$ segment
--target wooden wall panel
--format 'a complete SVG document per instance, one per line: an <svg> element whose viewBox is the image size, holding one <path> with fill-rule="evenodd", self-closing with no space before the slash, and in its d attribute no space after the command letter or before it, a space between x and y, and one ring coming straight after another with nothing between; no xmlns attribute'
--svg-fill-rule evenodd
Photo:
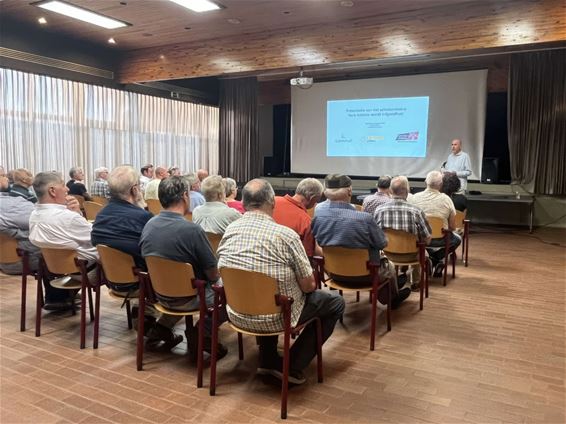
<svg viewBox="0 0 566 424"><path fill-rule="evenodd" d="M482 51L502 49L509 46L531 46L538 43L563 42L566 38L566 3L562 0L542 0L536 1L519 0L500 2L474 2L439 8L351 20L333 26L317 25L211 40L200 42L137 50L126 54L119 68L118 76L121 82L134 82L215 75L240 74L251 74L274 69L405 56L419 58L428 55L463 52L467 50Z"/></svg>

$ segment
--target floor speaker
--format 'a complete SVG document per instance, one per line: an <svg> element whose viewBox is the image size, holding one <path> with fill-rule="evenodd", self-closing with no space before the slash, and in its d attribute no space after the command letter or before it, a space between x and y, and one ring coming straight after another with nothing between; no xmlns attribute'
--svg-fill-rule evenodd
<svg viewBox="0 0 566 424"><path fill-rule="evenodd" d="M498 173L499 173L498 158L484 157L482 163L481 182L485 184L496 184L499 182Z"/></svg>

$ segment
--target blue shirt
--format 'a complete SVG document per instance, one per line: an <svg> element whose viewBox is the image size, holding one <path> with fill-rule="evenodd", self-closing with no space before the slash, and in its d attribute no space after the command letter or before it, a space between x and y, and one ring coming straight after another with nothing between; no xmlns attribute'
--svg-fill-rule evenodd
<svg viewBox="0 0 566 424"><path fill-rule="evenodd" d="M471 164L470 159L467 153L461 151L457 154L451 153L448 158L444 167L445 171L455 172L460 180L461 184L461 191L467 190L467 179L472 173L471 168Z"/></svg>
<svg viewBox="0 0 566 424"><path fill-rule="evenodd" d="M93 225L91 235L91 241L94 247L98 244L103 244L116 249L133 256L137 267L145 270L146 266L141 254L139 243L143 228L153 215L141 208L126 201L112 198L109 202L98 214Z"/></svg>
<svg viewBox="0 0 566 424"><path fill-rule="evenodd" d="M380 250L387 245L387 240L383 232L377 225L369 213L358 211L348 203L329 201L328 205L317 210L312 222L312 227L313 233L318 243L321 247L332 246L337 246L349 248L353 248L368 249L371 261L378 263L380 258Z"/></svg>
<svg viewBox="0 0 566 424"><path fill-rule="evenodd" d="M201 205L205 205L205 199L203 195L199 192L190 190L192 191L189 191L190 205L189 211L192 213L195 208Z"/></svg>

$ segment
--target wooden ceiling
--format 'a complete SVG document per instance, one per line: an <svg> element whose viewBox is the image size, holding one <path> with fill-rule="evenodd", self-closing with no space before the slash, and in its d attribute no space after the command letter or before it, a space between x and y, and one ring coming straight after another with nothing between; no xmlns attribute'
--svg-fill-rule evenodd
<svg viewBox="0 0 566 424"><path fill-rule="evenodd" d="M110 36L117 40L121 58L116 69L119 81L125 83L211 76L268 75L279 70L292 73L303 67L349 66L358 62L367 67L389 66L388 63L419 62L446 58L555 47L566 47L566 0L506 0L502 1L468 0L353 0L351 7L343 7L338 0L218 0L225 7L218 11L197 14L166 0L68 0L75 4L130 23L130 27L114 30L105 30L42 10L24 0L0 0L1 21L19 22L24 26L38 26L37 18L43 15L49 22L41 31L54 32L74 39L105 44ZM230 24L228 19L237 19L240 24Z"/></svg>

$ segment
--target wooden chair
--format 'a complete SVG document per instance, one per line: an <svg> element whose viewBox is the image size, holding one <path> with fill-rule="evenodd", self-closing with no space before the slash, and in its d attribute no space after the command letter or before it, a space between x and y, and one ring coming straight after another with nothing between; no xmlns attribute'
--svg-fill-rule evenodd
<svg viewBox="0 0 566 424"><path fill-rule="evenodd" d="M311 207L313 208L307 209L307 213L309 216L309 217L313 218L315 213L315 209L316 205L315 206Z"/></svg>
<svg viewBox="0 0 566 424"><path fill-rule="evenodd" d="M91 201L84 201L83 205L84 207L85 212L85 216L88 221L94 221L97 215L104 207L104 205Z"/></svg>
<svg viewBox="0 0 566 424"><path fill-rule="evenodd" d="M420 291L419 309L423 310L423 299L426 289L426 297L428 297L428 274L426 271L426 266L425 243L417 241L416 235L403 231L388 228L384 231L388 240L387 246L383 249L385 254L388 259L395 267L396 271L402 266L419 266L420 270L419 293ZM403 259L401 256L409 257L414 254L415 259Z"/></svg>
<svg viewBox="0 0 566 424"><path fill-rule="evenodd" d="M135 272L135 263L132 256L121 251L105 245L100 244L96 246L98 251L101 265L99 279L100 284L96 288L95 321L93 343L93 349L98 347L100 304L99 300L100 294L100 287L102 283L110 283L115 286L130 286L137 283L138 298L145 293L139 289L139 279ZM116 295L111 288L109 291L110 296L125 302L126 306L127 320L129 329L133 329L131 312L130 297ZM141 320L143 326L144 317L144 310L138 306L138 326ZM141 329L143 335L143 327Z"/></svg>
<svg viewBox="0 0 566 424"><path fill-rule="evenodd" d="M317 370L319 383L323 382L322 355L322 331L320 319L314 318L295 327L291 327L291 306L294 300L279 294L277 280L262 273L230 268L221 268L220 272L223 282L223 286L215 286L215 305L213 313L213 323L212 346L210 377L210 395L214 397L216 390L216 373L217 351L219 319L219 310L229 304L231 310L242 314L253 315L276 314L283 314L284 329L280 332L268 333L258 333L244 329L229 321L228 325L238 333L239 360L243 360L243 354L242 333L258 337L284 335L282 394L281 395L281 419L287 419L288 382L290 367L290 338L298 335L300 331L312 322L316 322L317 338Z"/></svg>
<svg viewBox="0 0 566 424"><path fill-rule="evenodd" d="M101 196L91 196L91 201L99 204L105 206L108 202L108 198Z"/></svg>
<svg viewBox="0 0 566 424"><path fill-rule="evenodd" d="M159 200L157 199L146 199L145 202L147 203L147 207L148 211L154 215L158 215L162 209L163 209Z"/></svg>
<svg viewBox="0 0 566 424"><path fill-rule="evenodd" d="M83 210L84 210L84 206L85 198L83 196L79 195L71 195L76 198L79 203L80 209Z"/></svg>
<svg viewBox="0 0 566 424"><path fill-rule="evenodd" d="M216 255L217 250L223 235L222 234L218 234L207 232L206 231L206 235L214 253Z"/></svg>
<svg viewBox="0 0 566 424"><path fill-rule="evenodd" d="M316 265L315 272L319 287L324 283L329 287L344 292L351 292L366 291L370 292L371 302L370 350L374 351L375 345L375 338L377 311L377 296L378 290L387 285L388 295L387 310L386 314L387 322L387 330L391 331L391 288L388 282L380 283L379 278L379 269L380 265L369 261L369 254L367 249L353 249L341 247L327 247L322 247L323 253L323 258L318 257L314 257ZM349 277L362 277L367 276L370 282L366 283L346 283L334 281L332 278L325 279L325 273Z"/></svg>
<svg viewBox="0 0 566 424"><path fill-rule="evenodd" d="M450 243L451 231L447 230L443 228L443 222L442 218L430 216L427 215L426 218L432 230L431 235L432 238L435 239L443 238L445 242L444 268L443 273L443 285L446 286L447 282L447 276L448 260L451 259L452 269L452 278L455 278L456 253L454 249L450 248Z"/></svg>
<svg viewBox="0 0 566 424"><path fill-rule="evenodd" d="M87 269L87 261L76 258L76 251L72 249L41 248L41 272L42 276L47 278L56 277L48 282L52 287L74 291L81 290L80 348L83 349L85 345L86 319L86 298L88 293L90 320L94 320L91 285L88 280ZM41 319L41 310L43 295L41 282L41 278L38 282L36 309L36 337L40 337ZM80 274L80 281L72 278L72 274ZM72 305L72 315L76 314L73 300Z"/></svg>
<svg viewBox="0 0 566 424"><path fill-rule="evenodd" d="M184 216L185 219L190 222L193 222L192 215L192 213L191 212L187 212Z"/></svg>
<svg viewBox="0 0 566 424"><path fill-rule="evenodd" d="M27 251L18 248L18 243L16 239L0 233L0 263L13 263L22 262L21 289L21 299L20 322L20 331L25 331L26 315L27 285L27 277L32 276L37 279L39 274L39 273L32 271L29 264L29 254Z"/></svg>
<svg viewBox="0 0 566 424"><path fill-rule="evenodd" d="M148 290L148 294L156 309L161 313L185 317L186 329L193 328L193 316L199 316L198 329L197 370L197 387L203 387L203 361L204 339L204 321L208 310L206 305L205 292L206 281L195 279L193 268L189 263L179 262L155 256L145 256L149 273L139 272L140 280L140 286L145 285L144 290ZM187 298L199 295L199 310L183 311L171 309L160 302L159 297L153 295L159 295L169 298ZM141 326L138 330L138 354L140 359L138 370L142 370L143 350L143 330ZM145 302L140 296L140 310L144 310ZM142 325L143 319L138 322L138 326Z"/></svg>
<svg viewBox="0 0 566 424"><path fill-rule="evenodd" d="M468 264L469 234L470 220L466 218L467 210L462 211L456 211L455 222L456 220L456 228L462 236L462 259L466 268Z"/></svg>

